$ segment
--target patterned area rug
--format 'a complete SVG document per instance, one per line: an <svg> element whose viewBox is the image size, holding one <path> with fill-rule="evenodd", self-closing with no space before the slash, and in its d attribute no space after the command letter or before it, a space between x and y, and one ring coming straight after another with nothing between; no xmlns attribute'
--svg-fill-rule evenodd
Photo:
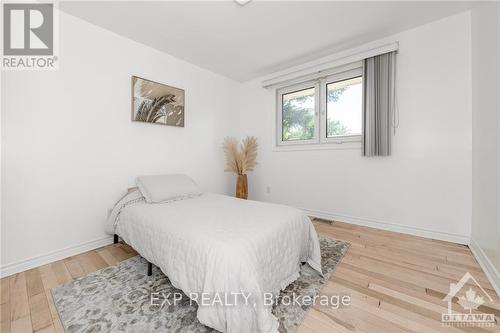
<svg viewBox="0 0 500 333"><path fill-rule="evenodd" d="M182 292L171 285L170 281L158 268L154 267L152 277L146 277L146 261L139 255L112 266L52 289L53 298L66 332L153 332L190 332L203 333L216 331L201 324L196 317L197 305L185 295L175 304L151 305L151 293L160 293L154 295L167 295ZM350 244L343 241L320 237L323 277L307 265L302 266L300 277L279 294L281 298L293 294L302 297L307 295L311 297L316 296L346 252ZM310 306L276 303L272 311L280 323L279 332L294 333L305 317Z"/></svg>

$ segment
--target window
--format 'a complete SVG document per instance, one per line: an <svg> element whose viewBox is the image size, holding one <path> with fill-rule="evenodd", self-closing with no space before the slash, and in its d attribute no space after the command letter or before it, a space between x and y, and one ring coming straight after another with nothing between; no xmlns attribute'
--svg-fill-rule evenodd
<svg viewBox="0 0 500 333"><path fill-rule="evenodd" d="M315 86L309 88L282 94L282 141L312 140L315 136L316 125L315 94Z"/></svg>
<svg viewBox="0 0 500 333"><path fill-rule="evenodd" d="M277 92L277 146L317 147L323 145L360 142L362 129L363 80L361 67L352 69L330 75L326 77L280 89Z"/></svg>
<svg viewBox="0 0 500 333"><path fill-rule="evenodd" d="M362 76L326 84L327 103L326 112L326 137L331 138L344 136L361 135L361 131L362 89Z"/></svg>

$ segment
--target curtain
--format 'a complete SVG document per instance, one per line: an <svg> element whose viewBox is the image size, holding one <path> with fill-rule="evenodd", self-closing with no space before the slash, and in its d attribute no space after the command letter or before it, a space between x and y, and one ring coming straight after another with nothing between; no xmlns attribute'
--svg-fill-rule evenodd
<svg viewBox="0 0 500 333"><path fill-rule="evenodd" d="M364 97L363 114L363 147L362 152L363 156L387 156L391 155L391 131L395 108L395 60L396 52L390 52L365 59L364 63L363 90Z"/></svg>

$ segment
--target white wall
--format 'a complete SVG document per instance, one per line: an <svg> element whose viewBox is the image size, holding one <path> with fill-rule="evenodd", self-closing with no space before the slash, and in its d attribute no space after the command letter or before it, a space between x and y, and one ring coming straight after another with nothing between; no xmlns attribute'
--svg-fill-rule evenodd
<svg viewBox="0 0 500 333"><path fill-rule="evenodd" d="M133 186L135 175L180 172L189 173L205 190L226 193L230 176L223 173L222 139L231 132L237 95L237 86L235 82L162 53L65 14L60 15L60 70L48 72L5 72L2 76L2 194L1 263L5 273L25 268L20 262L27 259L83 244L82 247L56 253L53 258L108 242L103 230L103 223L108 209L128 186ZM130 117L131 74L186 89L186 128L179 128L131 122ZM50 257L43 257L26 264L37 264Z"/></svg>
<svg viewBox="0 0 500 333"><path fill-rule="evenodd" d="M256 171L250 175L250 196L254 199L283 203L307 209L321 216L437 238L464 242L468 242L470 234L471 211L471 66L470 13L463 13L413 29L373 43L378 44L396 41L400 42L397 79L400 119L400 127L393 141L393 155L388 158L362 158L360 149L280 152L272 151L272 137L275 113L274 91L261 88L261 82L270 76L242 84L240 95L241 104L239 118L242 135L248 134L257 136L260 142L259 161ZM270 193L266 191L269 185Z"/></svg>
<svg viewBox="0 0 500 333"><path fill-rule="evenodd" d="M500 55L500 6L497 2L473 8L471 17L472 29L472 98L473 116L472 129L473 133L472 194L472 233L471 246L479 261L500 294L500 170L500 67L499 63Z"/></svg>

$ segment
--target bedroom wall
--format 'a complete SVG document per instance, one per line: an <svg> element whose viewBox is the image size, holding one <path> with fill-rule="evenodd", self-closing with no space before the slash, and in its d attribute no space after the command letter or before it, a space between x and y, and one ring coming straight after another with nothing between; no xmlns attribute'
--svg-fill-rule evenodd
<svg viewBox="0 0 500 333"><path fill-rule="evenodd" d="M500 98L498 93L500 89L500 66L498 62L500 55L500 6L497 2L475 7L472 11L472 101L473 114L472 129L473 134L472 173L472 224L471 247L478 260L500 295L500 131Z"/></svg>
<svg viewBox="0 0 500 333"><path fill-rule="evenodd" d="M361 156L360 148L351 150L273 151L272 139L275 113L275 91L261 88L261 82L272 75L243 84L240 90L240 126L242 134L255 135L260 141L259 164L249 178L250 196L254 199L287 204L306 209L313 215L430 237L467 243L470 236L471 204L471 56L470 13L462 13L371 43L377 45L396 41L400 43L397 78L400 124L393 142L393 155L388 158L366 158Z"/></svg>
<svg viewBox="0 0 500 333"><path fill-rule="evenodd" d="M223 156L221 148L223 137L231 133L237 94L237 83L231 80L132 41L68 15L60 13L60 68L56 71L3 72L1 80L2 92L2 183L1 267L4 275L105 244L110 240L104 233L103 226L107 211L129 186L133 186L136 175L180 172L188 173L207 191L226 193L229 189L231 176L223 172ZM130 106L131 74L186 89L186 128L179 128L130 122Z"/></svg>

